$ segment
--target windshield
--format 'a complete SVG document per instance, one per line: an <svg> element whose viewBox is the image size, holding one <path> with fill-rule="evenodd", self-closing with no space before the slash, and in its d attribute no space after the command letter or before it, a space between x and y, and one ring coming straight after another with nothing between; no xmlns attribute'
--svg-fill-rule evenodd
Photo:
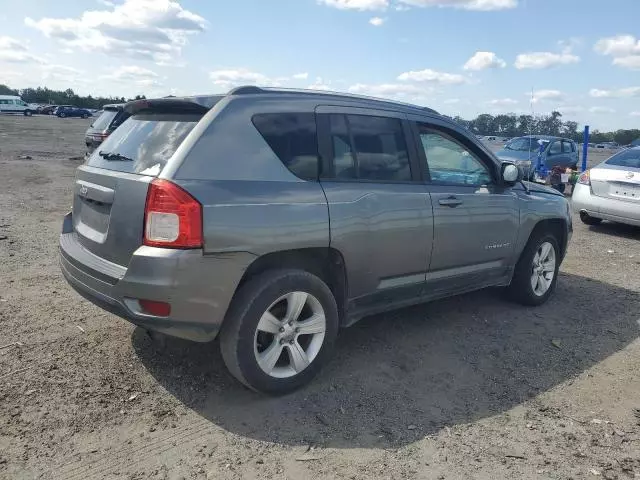
<svg viewBox="0 0 640 480"><path fill-rule="evenodd" d="M505 149L509 150L520 151L537 151L540 147L537 138L518 138L511 141L506 145L505 144Z"/></svg>
<svg viewBox="0 0 640 480"><path fill-rule="evenodd" d="M640 169L640 149L633 149L629 149L615 155L606 161L605 160L605 164L614 166L618 166L637 169Z"/></svg>
<svg viewBox="0 0 640 480"><path fill-rule="evenodd" d="M105 110L91 126L93 128L99 130L107 130L112 120L114 119L118 112L114 110Z"/></svg>
<svg viewBox="0 0 640 480"><path fill-rule="evenodd" d="M131 117L115 130L101 146L90 157L87 164L91 166L111 170L157 176L180 145L195 126L202 116L198 114L145 114Z"/></svg>

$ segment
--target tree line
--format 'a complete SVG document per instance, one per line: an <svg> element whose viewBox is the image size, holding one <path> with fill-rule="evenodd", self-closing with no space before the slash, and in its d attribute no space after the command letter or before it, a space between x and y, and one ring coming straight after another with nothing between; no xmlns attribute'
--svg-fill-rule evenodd
<svg viewBox="0 0 640 480"><path fill-rule="evenodd" d="M562 114L558 111L554 111L549 115L535 116L531 115L503 114L496 115L482 114L472 120L466 120L458 116L452 118L457 122L463 125L476 134L486 136L518 137L531 134L560 136L572 139L580 143L583 139L583 130L576 121L562 121ZM640 138L640 129L625 129L609 132L601 132L597 129L590 132L590 142L594 143L611 142L616 142L621 145L628 145L633 141Z"/></svg>
<svg viewBox="0 0 640 480"><path fill-rule="evenodd" d="M0 84L0 95L13 95L20 96L26 103L37 104L68 105L72 105L83 108L94 109L101 109L105 104L122 103L133 99L126 99L124 97L104 97L82 96L75 93L71 88L63 91L53 90L46 87L29 88L21 89L13 89L4 84ZM134 98L139 99L146 97L139 95Z"/></svg>
<svg viewBox="0 0 640 480"><path fill-rule="evenodd" d="M482 114L471 120L466 120L458 116L452 118L476 134L487 136L492 135L506 137L514 137L532 134L561 136L569 138L579 142L583 140L583 133L576 121L563 121L560 111L554 111L549 115L534 116L525 114L519 115L511 113L498 115ZM19 95L26 103L65 105L73 105L84 108L99 109L105 104L116 103L121 103L131 100L124 97L104 97L82 96L75 93L72 89L63 90L53 90L46 87L28 88L19 90L0 84L0 95ZM609 132L592 131L590 141L594 143L609 142L613 141L623 145L629 144L640 137L640 129L629 129ZM138 95L134 99L146 98L143 95Z"/></svg>

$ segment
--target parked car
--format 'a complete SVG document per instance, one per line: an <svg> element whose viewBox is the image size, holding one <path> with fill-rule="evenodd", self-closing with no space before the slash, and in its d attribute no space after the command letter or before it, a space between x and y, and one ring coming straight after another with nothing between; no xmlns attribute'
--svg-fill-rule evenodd
<svg viewBox="0 0 640 480"><path fill-rule="evenodd" d="M55 111L55 115L60 118L73 117L79 117L85 119L93 115L91 113L88 109L73 106L66 105L62 106L58 106Z"/></svg>
<svg viewBox="0 0 640 480"><path fill-rule="evenodd" d="M88 300L148 330L198 341L209 341L219 336L223 360L237 379L257 392L284 393L307 383L330 357L338 331L367 315L491 286L505 286L513 298L526 305L541 305L552 295L572 231L570 208L565 197L547 186L521 183L521 171L510 162L503 163L464 127L430 109L366 97L322 92L237 87L226 95L139 100L128 103L123 110L131 114L76 171L72 211L64 218L60 243L61 269L68 282Z"/></svg>
<svg viewBox="0 0 640 480"><path fill-rule="evenodd" d="M535 135L513 138L500 150L495 154L503 161L510 161L522 168L526 178L532 179L539 154L546 167L550 170L554 167L559 167L570 168L576 170L579 160L578 149L575 143L571 139L551 136ZM541 144L543 148L541 153Z"/></svg>
<svg viewBox="0 0 640 480"><path fill-rule="evenodd" d="M58 107L58 105L46 105L48 106L43 106L41 109L38 113L44 114L47 115L53 115L55 111Z"/></svg>
<svg viewBox="0 0 640 480"><path fill-rule="evenodd" d="M580 177L575 187L572 197L574 209L579 212L580 218L585 224L594 225L606 220L640 226L640 147L632 147L616 154L590 170L585 171Z"/></svg>
<svg viewBox="0 0 640 480"><path fill-rule="evenodd" d="M18 113L22 114L26 116L30 116L35 112L32 108L18 96L8 95L0 95L0 113Z"/></svg>
<svg viewBox="0 0 640 480"><path fill-rule="evenodd" d="M130 116L129 113L124 111L124 104L111 104L104 106L96 120L90 125L85 134L85 142L87 149L87 154L91 154L110 134Z"/></svg>
<svg viewBox="0 0 640 480"><path fill-rule="evenodd" d="M615 142L604 142L602 143L596 144L596 148L601 149L618 149L620 145Z"/></svg>

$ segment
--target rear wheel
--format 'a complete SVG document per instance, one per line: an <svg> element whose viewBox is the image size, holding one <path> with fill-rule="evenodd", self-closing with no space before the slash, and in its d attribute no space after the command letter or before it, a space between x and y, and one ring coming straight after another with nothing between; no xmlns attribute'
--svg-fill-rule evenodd
<svg viewBox="0 0 640 480"><path fill-rule="evenodd" d="M82 113L81 118L84 119L88 118L88 115L87 114L83 114Z"/></svg>
<svg viewBox="0 0 640 480"><path fill-rule="evenodd" d="M220 338L222 356L230 372L246 386L257 391L274 394L282 394L297 389L311 380L330 356L338 329L338 315L336 302L328 286L317 276L301 270L277 270L264 273L243 285L237 293L226 316Z"/></svg>
<svg viewBox="0 0 640 480"><path fill-rule="evenodd" d="M30 110L25 110L24 113L25 116L32 116L33 112Z"/></svg>
<svg viewBox="0 0 640 480"><path fill-rule="evenodd" d="M67 115L63 112L57 115L61 118L65 118L66 116Z"/></svg>
<svg viewBox="0 0 640 480"><path fill-rule="evenodd" d="M602 219L591 216L585 212L580 212L580 219L584 224L589 225L597 225L601 223Z"/></svg>
<svg viewBox="0 0 640 480"><path fill-rule="evenodd" d="M510 297L524 305L537 306L545 303L554 291L556 286L560 260L560 251L556 237L552 234L547 232L540 232L531 237L516 266L513 279L509 288Z"/></svg>

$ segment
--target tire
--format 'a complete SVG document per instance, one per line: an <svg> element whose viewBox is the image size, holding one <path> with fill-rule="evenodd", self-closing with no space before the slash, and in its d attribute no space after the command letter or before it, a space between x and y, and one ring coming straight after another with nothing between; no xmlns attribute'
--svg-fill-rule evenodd
<svg viewBox="0 0 640 480"><path fill-rule="evenodd" d="M514 275L511 284L507 290L511 298L521 304L529 306L537 306L541 305L547 301L554 291L557 283L558 273L560 262L560 251L556 237L551 232L541 232L533 234L526 246L515 268ZM536 290L533 284L535 271L534 262L541 249L545 245L549 245L553 248L554 264L552 270L545 271L544 278L548 281L548 285L544 291ZM554 272L552 278L549 280L550 272Z"/></svg>
<svg viewBox="0 0 640 480"><path fill-rule="evenodd" d="M226 315L220 335L220 346L223 359L230 373L243 384L255 391L272 394L285 394L301 387L312 379L331 355L339 327L339 318L335 299L329 287L317 276L302 270L272 270L259 275L245 284L237 291ZM301 324L300 329L309 329L309 318L319 318L319 307L324 315L324 336L320 332L304 335L292 329ZM295 301L290 302L290 298L304 298L303 307L297 318L308 317L290 327L286 322L287 311L290 307L295 309ZM271 318L279 322L263 322L270 329L274 327L272 334L258 327L266 313L272 313ZM304 352L298 359L298 368L294 367L293 352ZM274 351L272 367L266 359L269 350ZM262 356L262 365L267 364L266 371L257 360ZM322 328L316 320L311 328ZM302 359L310 357L310 363L300 363Z"/></svg>
<svg viewBox="0 0 640 480"><path fill-rule="evenodd" d="M29 116L29 117L33 115L33 112L30 110L25 110L24 112L24 116Z"/></svg>
<svg viewBox="0 0 640 480"><path fill-rule="evenodd" d="M65 118L66 116L66 114L64 112L57 115L59 116L57 117L61 118Z"/></svg>
<svg viewBox="0 0 640 480"><path fill-rule="evenodd" d="M88 117L88 115L86 114L82 114L81 117L83 119L87 119Z"/></svg>
<svg viewBox="0 0 640 480"><path fill-rule="evenodd" d="M597 225L601 223L602 219L591 216L585 212L580 212L579 217L580 215L580 219L584 224L589 225Z"/></svg>

